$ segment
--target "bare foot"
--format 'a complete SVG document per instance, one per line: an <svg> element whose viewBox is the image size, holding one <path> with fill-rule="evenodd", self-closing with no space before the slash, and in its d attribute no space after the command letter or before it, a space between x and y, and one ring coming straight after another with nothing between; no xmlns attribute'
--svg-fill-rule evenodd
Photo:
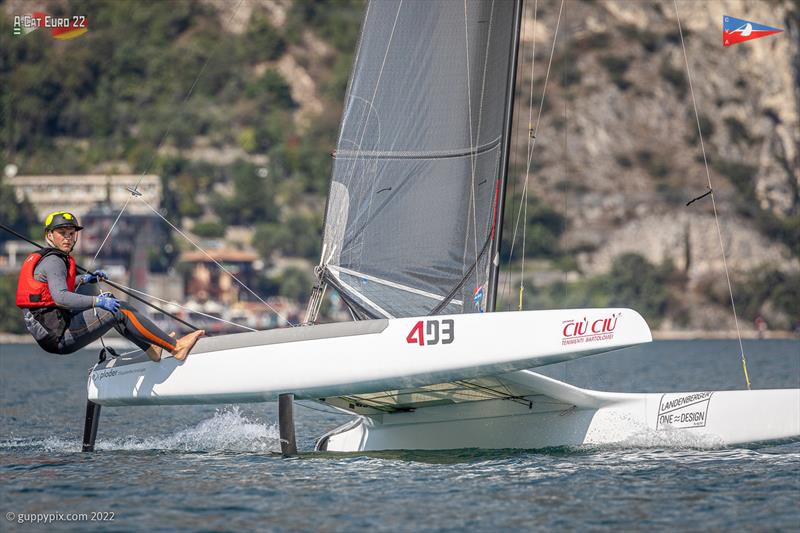
<svg viewBox="0 0 800 533"><path fill-rule="evenodd" d="M150 345L146 352L151 361L155 362L159 362L161 359L161 355L163 351L163 348L154 345ZM177 333L173 331L169 335L170 337L175 338Z"/></svg>
<svg viewBox="0 0 800 533"><path fill-rule="evenodd" d="M193 332L192 332L177 340L175 349L172 353L176 359L180 361L185 360L191 350L199 338L204 335L205 331L203 330L198 330Z"/></svg>
<svg viewBox="0 0 800 533"><path fill-rule="evenodd" d="M146 353L152 362L159 362L161 359L162 348L154 345L151 345L147 348Z"/></svg>

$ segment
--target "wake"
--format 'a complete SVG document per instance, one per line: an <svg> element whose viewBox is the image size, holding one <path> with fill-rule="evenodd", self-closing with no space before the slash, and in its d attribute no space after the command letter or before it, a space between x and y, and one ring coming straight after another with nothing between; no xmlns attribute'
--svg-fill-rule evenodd
<svg viewBox="0 0 800 533"><path fill-rule="evenodd" d="M204 420L192 427L178 431L172 435L139 437L135 435L113 438L97 439L95 449L99 451L140 451L161 450L189 452L236 452L269 453L280 452L279 432L277 424L267 424L249 418L242 414L238 406L217 410L211 419ZM55 436L42 439L32 438L13 438L0 442L0 450L11 451L40 451L50 453L66 453L81 452L81 440L69 439Z"/></svg>

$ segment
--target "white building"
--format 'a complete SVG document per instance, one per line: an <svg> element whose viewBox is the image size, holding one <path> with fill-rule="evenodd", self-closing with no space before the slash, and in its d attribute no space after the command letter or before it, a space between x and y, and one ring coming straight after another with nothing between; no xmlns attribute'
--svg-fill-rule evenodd
<svg viewBox="0 0 800 533"><path fill-rule="evenodd" d="M80 218L97 204L119 210L130 199L125 212L132 214L141 215L152 213L143 202L131 197L131 193L127 188L136 188L144 200L156 209L160 207L162 192L161 178L155 175L64 175L30 176L21 175L13 177L6 177L5 182L14 188L17 200L21 202L25 197L33 205L39 218L43 220L49 214L56 211L68 211Z"/></svg>

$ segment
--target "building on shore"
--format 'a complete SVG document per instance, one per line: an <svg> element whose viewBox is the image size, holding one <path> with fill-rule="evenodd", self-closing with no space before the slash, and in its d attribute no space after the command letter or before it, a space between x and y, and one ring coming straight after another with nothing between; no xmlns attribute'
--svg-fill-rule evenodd
<svg viewBox="0 0 800 533"><path fill-rule="evenodd" d="M255 274L254 263L260 258L254 252L227 248L211 249L204 253L196 250L182 253L180 257L180 263L191 265L190 273L186 278L186 295L200 302L211 300L218 302L226 306L230 306L239 302L242 288L230 275L217 266L215 262L223 265L227 271L231 273L245 285L250 286L255 280ZM253 299L248 293L244 300Z"/></svg>
<svg viewBox="0 0 800 533"><path fill-rule="evenodd" d="M37 216L42 220L50 213L57 211L67 211L75 215L81 220L82 216L98 205L107 206L119 212L126 203L125 214L140 214L151 213L150 209L143 202L133 198L129 189L135 188L141 194L141 198L156 209L160 208L162 197L162 186L160 177L156 175L19 175L12 177L6 177L5 182L14 188L17 201L28 200L37 212Z"/></svg>

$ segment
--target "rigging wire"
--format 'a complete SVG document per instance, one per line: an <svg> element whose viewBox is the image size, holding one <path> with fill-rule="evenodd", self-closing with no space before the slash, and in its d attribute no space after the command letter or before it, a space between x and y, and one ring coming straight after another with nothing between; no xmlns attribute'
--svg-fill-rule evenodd
<svg viewBox="0 0 800 533"><path fill-rule="evenodd" d="M92 260L92 265L96 264L97 257L98 257L106 242L108 240L128 205L132 196L128 196L122 208L118 214L111 227L105 236Z"/></svg>
<svg viewBox="0 0 800 533"><path fill-rule="evenodd" d="M532 157L531 159L532 135L535 139L535 134L532 133L533 129L532 120L535 55L537 15L538 9L538 0L536 0L534 6L534 20L531 63L529 98L529 105L528 128L525 183L522 194L521 203L524 207L521 246L521 265L519 295L518 310L522 312L523 306L524 279L525 277L525 254L527 222L528 182Z"/></svg>
<svg viewBox="0 0 800 533"><path fill-rule="evenodd" d="M746 359L743 346L735 304L731 281L729 272L717 209L715 201L708 162L704 144L695 95L693 88L691 72L689 66L688 60L677 2L677 0L673 0L675 9L681 43L692 100L697 126L698 133L707 179L707 183L711 200L724 268L737 335L740 351L742 367L746 384L748 390L751 390L751 384L747 369Z"/></svg>
<svg viewBox="0 0 800 533"><path fill-rule="evenodd" d="M204 249L178 228L167 219L152 206L140 195L136 197L141 201L155 214L164 221L174 230L220 268L223 271L269 309L277 316L288 323L291 327L297 326L280 313L272 306L258 295L236 276L215 259Z"/></svg>
<svg viewBox="0 0 800 533"><path fill-rule="evenodd" d="M509 176L517 176L521 174L519 151L512 148L519 145L520 130L522 126L521 122L517 116L516 125L511 143L512 149L510 152L511 170ZM527 13L524 12L522 19L521 37L522 49L522 54L519 63L524 66L525 56L524 46L527 41L526 37L528 28L527 19ZM506 310L510 311L510 302L506 302L505 299L510 276L507 271L502 284L498 291L498 301L502 302L506 304ZM513 200L517 197L517 188L519 179L511 179L511 200L508 205L513 204ZM523 7L527 12L529 4L523 3ZM520 76L520 86L524 83L522 76ZM513 239L512 241L512 250L513 248Z"/></svg>
<svg viewBox="0 0 800 533"><path fill-rule="evenodd" d="M190 312L195 313L204 317L215 320L253 332L259 331L244 325L232 322L222 318L209 314L204 313L180 304L176 302L163 299L152 295L140 290L117 283L121 287L127 290L155 300L161 303L172 305Z"/></svg>
<svg viewBox="0 0 800 533"><path fill-rule="evenodd" d="M507 265L510 265L513 258L513 251L518 231L520 220L527 195L530 172L531 165L542 114L554 53L556 43L565 0L561 0L560 6L553 38L543 89L535 126L532 135L529 131L529 146L526 164L526 175L523 190L523 199L520 203L517 215L512 238L512 246ZM510 289L510 279L508 276L504 285L504 295L506 295ZM535 12L534 17L537 16ZM524 256L522 259L524 263Z"/></svg>

